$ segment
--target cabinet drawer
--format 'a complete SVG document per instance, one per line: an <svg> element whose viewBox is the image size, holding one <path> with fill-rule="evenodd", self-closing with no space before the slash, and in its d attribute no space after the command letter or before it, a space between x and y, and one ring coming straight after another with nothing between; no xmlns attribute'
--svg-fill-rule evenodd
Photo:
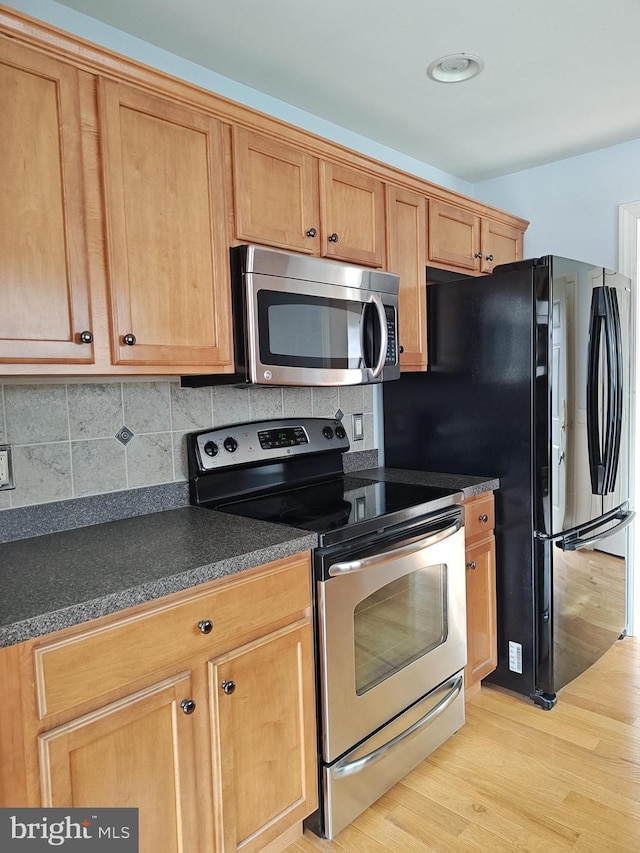
<svg viewBox="0 0 640 853"><path fill-rule="evenodd" d="M494 498L492 493L487 493L468 500L464 502L465 510L465 540L467 544L485 537L492 534L495 525L494 506Z"/></svg>
<svg viewBox="0 0 640 853"><path fill-rule="evenodd" d="M163 604L110 622L36 648L34 654L39 718L44 718L128 685L189 657L202 653L203 660L226 651L300 617L310 606L310 560L308 552L266 565L264 572L229 582L214 583L190 594L180 593L165 599Z"/></svg>

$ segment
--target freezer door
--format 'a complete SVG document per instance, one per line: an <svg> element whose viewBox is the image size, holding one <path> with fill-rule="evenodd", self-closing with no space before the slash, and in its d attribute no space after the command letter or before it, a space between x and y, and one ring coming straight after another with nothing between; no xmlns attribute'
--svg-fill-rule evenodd
<svg viewBox="0 0 640 853"><path fill-rule="evenodd" d="M576 529L624 503L629 497L630 326L631 319L630 282L626 277L580 262L554 256L536 270L536 324L535 433L536 531L551 538Z"/></svg>
<svg viewBox="0 0 640 853"><path fill-rule="evenodd" d="M616 536L625 543L627 530L635 514L625 505L557 540L536 539L536 570L537 658L536 689L532 698L544 707L551 706L558 691L587 669L624 633L626 625L626 586L627 568L626 547L622 555L611 553L607 542Z"/></svg>

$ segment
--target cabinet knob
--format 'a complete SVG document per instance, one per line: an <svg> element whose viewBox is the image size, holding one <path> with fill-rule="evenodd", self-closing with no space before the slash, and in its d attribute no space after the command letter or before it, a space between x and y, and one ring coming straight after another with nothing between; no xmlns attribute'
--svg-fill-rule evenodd
<svg viewBox="0 0 640 853"><path fill-rule="evenodd" d="M311 228L306 232L306 236L310 237L311 238L315 238L317 235L317 231L315 228Z"/></svg>
<svg viewBox="0 0 640 853"><path fill-rule="evenodd" d="M340 240L339 239L338 235L336 233L332 233L328 238L328 242L336 243Z"/></svg>
<svg viewBox="0 0 640 853"><path fill-rule="evenodd" d="M478 252L474 254L474 258L479 259L481 259L483 256L481 252Z"/></svg>
<svg viewBox="0 0 640 853"><path fill-rule="evenodd" d="M180 703L182 710L186 715L190 715L194 712L196 708L196 704L194 700L190 699L183 699Z"/></svg>
<svg viewBox="0 0 640 853"><path fill-rule="evenodd" d="M477 568L477 565L475 561L471 561L466 563L467 568L471 568L469 569L474 570Z"/></svg>
<svg viewBox="0 0 640 853"><path fill-rule="evenodd" d="M213 628L213 624L211 620L200 620L197 625L198 629L200 630L202 634L210 634Z"/></svg>
<svg viewBox="0 0 640 853"><path fill-rule="evenodd" d="M223 680L221 683L221 687L225 694L230 695L235 691L236 685L234 681L230 680Z"/></svg>
<svg viewBox="0 0 640 853"><path fill-rule="evenodd" d="M485 523L489 522L487 521L489 520L487 515L485 514L479 516L479 521Z"/></svg>
<svg viewBox="0 0 640 853"><path fill-rule="evenodd" d="M491 254L487 256L486 255L486 260L490 262L494 260L494 256Z"/></svg>
<svg viewBox="0 0 640 853"><path fill-rule="evenodd" d="M84 344L91 344L93 341L93 335L91 331L86 330L79 333L79 341Z"/></svg>
<svg viewBox="0 0 640 853"><path fill-rule="evenodd" d="M404 348L401 344L398 349L399 354L405 353L404 352Z"/></svg>
<svg viewBox="0 0 640 853"><path fill-rule="evenodd" d="M134 334L128 333L123 336L122 340L125 345L132 346L136 344L136 338Z"/></svg>

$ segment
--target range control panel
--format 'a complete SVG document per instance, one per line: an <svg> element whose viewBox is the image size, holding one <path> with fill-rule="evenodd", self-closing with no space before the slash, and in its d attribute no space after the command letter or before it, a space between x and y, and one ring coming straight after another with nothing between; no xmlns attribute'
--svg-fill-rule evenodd
<svg viewBox="0 0 640 853"><path fill-rule="evenodd" d="M188 442L193 440L198 468L202 472L233 466L326 451L348 452L350 445L346 431L340 420L319 418L301 418L247 423L193 433L187 437Z"/></svg>

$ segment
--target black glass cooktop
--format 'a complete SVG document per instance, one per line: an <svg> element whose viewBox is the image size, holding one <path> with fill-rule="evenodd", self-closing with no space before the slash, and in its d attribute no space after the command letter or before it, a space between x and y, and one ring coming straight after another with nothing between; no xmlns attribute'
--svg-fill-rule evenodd
<svg viewBox="0 0 640 853"><path fill-rule="evenodd" d="M256 519L283 524L321 534L321 544L348 539L376 526L378 522L386 525L400 522L419 514L424 514L440 509L450 503L455 490L435 487L414 485L344 476L338 478L270 493L266 495L226 503L216 506L217 510Z"/></svg>

